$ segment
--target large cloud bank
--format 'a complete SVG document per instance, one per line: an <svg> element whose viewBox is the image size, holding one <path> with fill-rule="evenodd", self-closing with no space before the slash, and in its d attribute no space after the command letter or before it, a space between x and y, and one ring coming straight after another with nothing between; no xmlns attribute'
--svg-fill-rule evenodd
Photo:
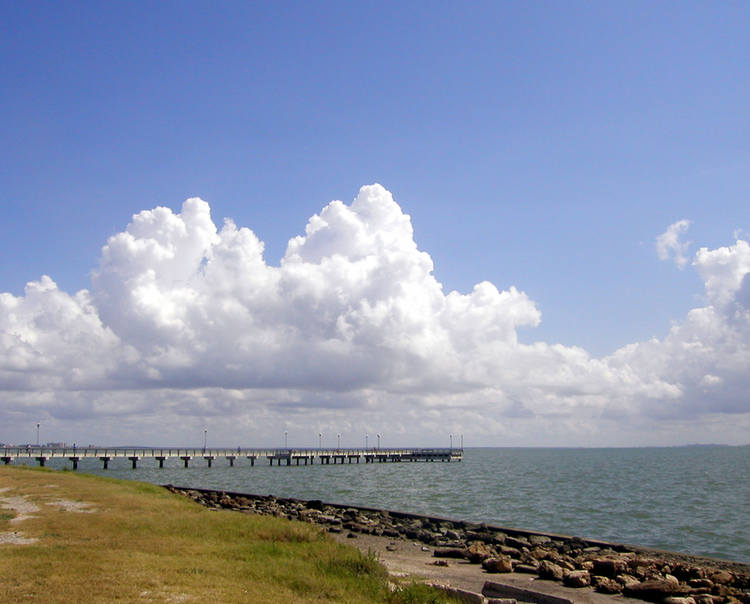
<svg viewBox="0 0 750 604"><path fill-rule="evenodd" d="M90 288L69 296L48 277L29 283L23 296L0 294L0 417L9 425L25 425L43 416L50 422L107 423L110 437L179 438L179 429L165 433L153 428L171 418L195 427L210 421L225 438L239 439L238 429L259 435L282 428L313 432L335 423L341 431L420 435L427 442L433 432L473 432L486 442L507 442L514 434L532 444L585 442L604 445L627 424L633 435L646 429L663 438L683 422L719 436L731 425L737 435L750 413L750 245L741 239L729 247L698 250L692 264L705 282L705 306L694 309L662 339L629 345L602 359L593 358L580 348L517 341L517 328L537 325L542 317L532 301L514 286L501 292L491 282L478 283L470 293L446 292L434 276L432 260L414 241L411 220L381 185L363 187L350 206L335 200L309 220L304 234L291 239L279 267L265 263L262 244L252 231L228 220L217 229L206 201L188 198L179 214L162 207L136 214L126 230L108 239ZM659 255L685 265L687 247L678 240L689 224L681 220L656 241Z"/></svg>

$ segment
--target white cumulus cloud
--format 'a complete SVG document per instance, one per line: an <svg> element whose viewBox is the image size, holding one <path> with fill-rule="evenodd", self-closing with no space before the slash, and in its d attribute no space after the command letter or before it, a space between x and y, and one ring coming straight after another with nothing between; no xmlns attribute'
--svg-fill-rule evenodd
<svg viewBox="0 0 750 604"><path fill-rule="evenodd" d="M272 267L263 259L264 245L251 230L227 220L218 228L205 201L189 198L178 213L163 207L137 213L125 230L106 241L90 288L69 296L48 277L29 283L23 296L0 294L0 387L5 401L0 414L8 426L31 422L42 416L61 427L74 420L77 429L95 431L99 438L180 439L180 434L211 422L213 432L243 443L283 429L313 434L335 424L340 432L388 432L392 438L471 431L486 440L526 438L526 444L567 443L573 438L606 444L632 427L628 438L637 438L644 422L696 421L699 417L749 417L750 355L750 246L741 239L728 248L700 249L693 264L706 283L707 306L694 309L662 339L629 345L600 360L579 348L544 343L522 344L517 338L517 328L538 326L542 315L522 290L480 281L468 293L446 292L434 276L432 258L414 242L411 220L381 185L364 186L350 205L335 200L309 219L304 234L291 238L281 264ZM657 239L657 250L684 266L687 246L679 241L689 223L680 220Z"/></svg>

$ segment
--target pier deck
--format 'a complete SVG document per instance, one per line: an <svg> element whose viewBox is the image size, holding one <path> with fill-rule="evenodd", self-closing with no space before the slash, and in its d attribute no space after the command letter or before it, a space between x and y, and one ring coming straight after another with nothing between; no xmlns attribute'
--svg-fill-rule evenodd
<svg viewBox="0 0 750 604"><path fill-rule="evenodd" d="M286 449L256 448L205 448L108 447L55 447L34 446L30 447L5 447L0 449L0 461L7 465L16 460L34 460L42 467L50 459L66 459L72 463L73 469L77 469L80 461L85 458L98 458L106 470L110 461L117 458L127 458L135 470L141 460L154 460L162 469L167 459L179 458L186 469L192 460L202 460L208 467L212 467L214 460L223 459L232 467L243 462L253 467L258 459L267 459L270 465L285 466L314 464L316 460L323 465L360 463L415 462L442 462L463 461L463 448L292 448Z"/></svg>

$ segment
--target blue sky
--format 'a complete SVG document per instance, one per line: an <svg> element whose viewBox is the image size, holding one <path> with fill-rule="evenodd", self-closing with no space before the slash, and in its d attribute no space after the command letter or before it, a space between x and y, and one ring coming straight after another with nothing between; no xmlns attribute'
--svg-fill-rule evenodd
<svg viewBox="0 0 750 604"><path fill-rule="evenodd" d="M278 268L290 238L304 234L308 220L334 199L350 204L363 184L382 183L411 220L416 246L431 256L442 289L467 295L485 279L502 292L513 286L526 294L541 314L541 322L517 324L519 342L582 347L595 359L653 337L663 340L691 309L709 306L703 276L688 262L684 269L657 257L655 239L679 220L689 220L690 261L701 246L713 251L747 237L750 160L750 88L748 75L750 8L742 3L572 3L568 2L378 3L51 3L0 2L0 201L3 218L0 224L0 290L23 299L25 284L48 274L67 295L92 288L91 271L97 268L108 238L124 231L136 213L164 205L179 214L184 200L197 195L209 203L213 222L220 228L225 217L253 231L265 244L265 262ZM574 442L580 437L561 433L559 442ZM329 398L327 387L317 391L316 400ZM219 413L206 411L195 426ZM61 432L77 430L60 419ZM50 399L63 396L47 385Z"/></svg>

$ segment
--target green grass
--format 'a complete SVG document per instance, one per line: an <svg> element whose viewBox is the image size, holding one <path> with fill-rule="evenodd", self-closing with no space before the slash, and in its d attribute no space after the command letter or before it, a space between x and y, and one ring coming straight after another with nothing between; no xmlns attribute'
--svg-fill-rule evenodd
<svg viewBox="0 0 750 604"><path fill-rule="evenodd" d="M374 557L333 541L316 526L281 519L226 511L212 511L154 485L44 469L0 466L0 485L10 489L0 493L0 498L24 496L40 508L33 517L10 525L14 512L0 510L0 532L19 531L25 537L34 537L40 541L26 545L0 544L0 602L280 602L336 602L405 604L415 602L448 602L443 595L422 585L408 585L394 593L389 589L387 573ZM61 499L89 504L93 513L68 512L47 503Z"/></svg>

